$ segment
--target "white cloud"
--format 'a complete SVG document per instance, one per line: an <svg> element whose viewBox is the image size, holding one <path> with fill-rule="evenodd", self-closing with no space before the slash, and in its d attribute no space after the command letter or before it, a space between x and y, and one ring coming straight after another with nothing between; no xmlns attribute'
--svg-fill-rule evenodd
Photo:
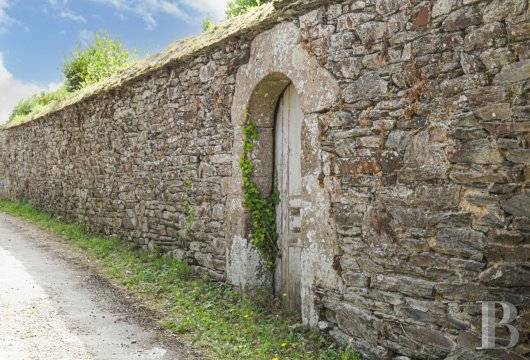
<svg viewBox="0 0 530 360"><path fill-rule="evenodd" d="M6 10L10 5L8 0L0 0L0 34L5 32L7 31L7 27L15 22L15 20L8 15L6 11Z"/></svg>
<svg viewBox="0 0 530 360"><path fill-rule="evenodd" d="M217 21L222 20L225 16L225 11L228 0L179 0L184 4L197 11L202 15L209 16L212 20Z"/></svg>
<svg viewBox="0 0 530 360"><path fill-rule="evenodd" d="M86 23L86 19L83 16L79 15L76 14L68 10L62 10L60 14L61 17L74 21L82 23Z"/></svg>
<svg viewBox="0 0 530 360"><path fill-rule="evenodd" d="M175 18L191 22L195 18L183 10L183 6L187 7L196 11L201 17L206 16L210 16L214 21L218 21L224 17L224 11L228 0L92 0L93 2L114 7L120 14L127 13L131 13L141 17L149 29L153 29L157 25L156 18L157 14L167 14Z"/></svg>
<svg viewBox="0 0 530 360"><path fill-rule="evenodd" d="M37 84L25 83L14 78L5 67L3 61L3 55L0 51L0 94L3 94L0 97L0 124L3 124L7 122L10 114L19 101L42 91L52 91L57 89L62 85L57 83L50 83L46 88Z"/></svg>
<svg viewBox="0 0 530 360"><path fill-rule="evenodd" d="M55 6L61 3L64 5L66 5L68 2L68 0L48 0L49 3L53 6Z"/></svg>
<svg viewBox="0 0 530 360"><path fill-rule="evenodd" d="M153 29L157 24L155 19L155 15L161 13L165 13L179 19L188 20L189 18L187 14L181 10L176 2L167 0L92 0L93 2L114 7L119 13L131 13L135 14L143 19L149 29Z"/></svg>

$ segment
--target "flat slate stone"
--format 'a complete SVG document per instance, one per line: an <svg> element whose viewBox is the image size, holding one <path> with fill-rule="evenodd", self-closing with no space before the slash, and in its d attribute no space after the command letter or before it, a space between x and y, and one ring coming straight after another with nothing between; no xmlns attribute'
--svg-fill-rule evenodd
<svg viewBox="0 0 530 360"><path fill-rule="evenodd" d="M499 74L496 74L495 81L505 83L517 82L525 80L530 78L530 59L518 62L504 66Z"/></svg>
<svg viewBox="0 0 530 360"><path fill-rule="evenodd" d="M515 216L522 217L530 217L530 192L524 192L514 196L504 203L502 205L502 209L507 212Z"/></svg>

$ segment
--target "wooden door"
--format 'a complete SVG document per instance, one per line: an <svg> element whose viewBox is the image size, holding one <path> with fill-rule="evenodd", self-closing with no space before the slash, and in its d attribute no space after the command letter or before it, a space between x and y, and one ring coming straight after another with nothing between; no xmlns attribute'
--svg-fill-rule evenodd
<svg viewBox="0 0 530 360"><path fill-rule="evenodd" d="M300 104L300 99L292 83L284 92L280 99L276 116L275 133L275 168L277 184L280 195L280 203L277 208L277 227L279 235L279 247L280 251L275 274L275 290L282 298L286 307L301 312L301 291L300 287L301 273L301 223L300 219L302 186L301 177L301 157L302 153L301 138L302 123L304 118Z"/></svg>

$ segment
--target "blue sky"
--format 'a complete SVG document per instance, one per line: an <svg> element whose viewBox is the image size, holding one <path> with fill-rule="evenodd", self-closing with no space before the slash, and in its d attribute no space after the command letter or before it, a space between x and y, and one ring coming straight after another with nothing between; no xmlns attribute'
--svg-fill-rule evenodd
<svg viewBox="0 0 530 360"><path fill-rule="evenodd" d="M39 91L57 88L63 79L60 68L65 56L74 49L78 41L85 42L95 31L106 30L113 36L118 35L127 48L139 50L139 54L159 51L177 39L200 33L200 26L205 16L211 17L216 22L223 18L227 0L0 0L0 124L5 122L10 110L19 100Z"/></svg>

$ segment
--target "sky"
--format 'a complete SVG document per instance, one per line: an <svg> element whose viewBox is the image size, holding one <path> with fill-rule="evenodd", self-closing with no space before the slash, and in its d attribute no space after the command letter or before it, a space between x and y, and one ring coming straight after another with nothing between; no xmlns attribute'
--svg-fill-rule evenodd
<svg viewBox="0 0 530 360"><path fill-rule="evenodd" d="M128 49L137 49L140 56L162 50L178 39L200 33L203 19L208 16L215 22L223 18L227 0L0 0L0 124L5 123L13 107L21 100L41 91L57 89L64 80L61 69L65 56L74 50L78 42L82 44L87 42L95 32L105 30L113 36L118 36Z"/></svg>

